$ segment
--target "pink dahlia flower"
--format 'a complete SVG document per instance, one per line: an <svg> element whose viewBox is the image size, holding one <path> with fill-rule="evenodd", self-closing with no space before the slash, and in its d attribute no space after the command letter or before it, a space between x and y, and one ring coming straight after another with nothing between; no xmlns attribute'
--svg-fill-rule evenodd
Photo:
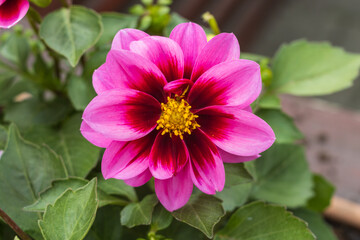
<svg viewBox="0 0 360 240"><path fill-rule="evenodd" d="M9 28L13 26L21 20L26 14L29 8L29 4L28 0L0 0L0 28Z"/></svg>
<svg viewBox="0 0 360 240"><path fill-rule="evenodd" d="M192 23L183 23L174 28L169 38L149 35L141 31L133 29L124 29L118 32L114 39L105 63L94 72L93 85L98 95L94 98L84 111L81 131L85 138L97 146L106 148L102 161L102 172L105 179L111 178L122 179L131 186L141 186L154 176L155 182L155 191L160 201L167 210L172 211L182 207L190 198L194 185L204 193L213 194L223 189L225 181L225 174L223 162L237 163L252 160L259 157L259 153L270 147L275 139L274 133L269 125L251 112L249 105L259 96L262 85L259 66L256 62L240 59L240 49L236 37L229 33L223 33L216 36L208 42L204 31L199 25Z"/></svg>

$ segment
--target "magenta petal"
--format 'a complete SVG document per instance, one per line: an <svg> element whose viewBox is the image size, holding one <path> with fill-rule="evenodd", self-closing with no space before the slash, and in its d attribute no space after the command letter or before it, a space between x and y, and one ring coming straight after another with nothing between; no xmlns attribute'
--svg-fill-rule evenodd
<svg viewBox="0 0 360 240"><path fill-rule="evenodd" d="M222 191L225 183L225 173L223 163L219 154L217 148L205 134L200 130L194 130L191 135L189 135L185 138L185 142L189 152L190 158L190 171L193 182L202 192L209 194L214 194L218 191Z"/></svg>
<svg viewBox="0 0 360 240"><path fill-rule="evenodd" d="M153 142L157 133L152 132L146 136L137 140L127 142L123 142L113 141L108 147L104 153L101 166L102 172L105 179L113 178L120 179L130 179L135 177L147 170L149 165L149 156Z"/></svg>
<svg viewBox="0 0 360 240"><path fill-rule="evenodd" d="M92 79L93 86L97 94L99 94L102 92L116 88L118 84L114 81L113 80L109 74L109 71L106 64L104 64L94 71L93 76L93 81Z"/></svg>
<svg viewBox="0 0 360 240"><path fill-rule="evenodd" d="M171 178L164 180L155 179L155 191L160 202L167 210L171 212L180 208L184 206L188 201L192 193L193 187L193 183L191 179L188 166L185 166L183 169Z"/></svg>
<svg viewBox="0 0 360 240"><path fill-rule="evenodd" d="M196 120L200 125L203 132L220 148L230 153L241 156L255 156L269 148L275 142L275 134L269 125L259 117L249 112L236 107L218 106L213 106L201 110L197 113L200 117Z"/></svg>
<svg viewBox="0 0 360 240"><path fill-rule="evenodd" d="M185 67L184 74L184 78L188 78L190 79L193 68L196 60L199 54L207 42L207 38L205 32L202 27L197 24L189 22L190 23L182 23L176 26L172 31L170 35L170 39L172 39L179 44L184 54L184 63Z"/></svg>
<svg viewBox="0 0 360 240"><path fill-rule="evenodd" d="M242 60L235 60L222 63L213 67L204 73L194 84L189 93L188 102L194 109L198 109L214 105L221 105L238 106L242 108L246 107L258 97L261 91L262 84L261 80L260 67L256 62L240 59Z"/></svg>
<svg viewBox="0 0 360 240"><path fill-rule="evenodd" d="M152 175L151 173L148 169L146 170L140 174L132 178L126 179L123 181L127 184L133 187L138 187L143 185L149 181L152 177Z"/></svg>
<svg viewBox="0 0 360 240"><path fill-rule="evenodd" d="M120 50L130 50L130 44L132 41L136 41L148 36L150 36L148 34L140 30L127 28L119 31L118 31L113 40L112 43L111 49Z"/></svg>
<svg viewBox="0 0 360 240"><path fill-rule="evenodd" d="M149 168L153 176L158 179L167 179L171 177L183 168L187 162L189 158L185 143L179 137L175 137L171 138L169 134L162 135L160 130L157 136L151 151L150 158Z"/></svg>
<svg viewBox="0 0 360 240"><path fill-rule="evenodd" d="M100 67L101 71L106 71L113 84L115 88L119 88L123 89L128 88L141 91L147 93L151 95L160 101L164 100L163 87L166 83L165 77L158 68L152 62L141 56L135 53L129 51L123 50L111 50L108 55L106 61L104 68Z"/></svg>
<svg viewBox="0 0 360 240"><path fill-rule="evenodd" d="M142 137L146 135L155 128L161 112L160 103L153 97L143 92L132 90L127 90L111 90L104 92L93 99L86 108L83 114L83 120L95 131L110 139L120 141L131 141Z"/></svg>
<svg viewBox="0 0 360 240"><path fill-rule="evenodd" d="M178 79L183 78L184 66L184 56L182 51L179 45L174 41L170 39L165 37L155 36L143 38L141 40L132 42L130 46L131 51L136 53L146 58L151 61L161 70L168 82Z"/></svg>
<svg viewBox="0 0 360 240"><path fill-rule="evenodd" d="M223 162L230 163L238 163L250 161L254 160L260 157L260 155L248 156L240 156L229 153L219 148L218 149L219 153L223 161Z"/></svg>
<svg viewBox="0 0 360 240"><path fill-rule="evenodd" d="M0 28L9 28L13 26L21 20L26 14L29 8L29 4L28 0L9 0L5 1L2 1L2 4L0 4Z"/></svg>
<svg viewBox="0 0 360 240"><path fill-rule="evenodd" d="M237 39L234 34L230 33L221 33L210 40L203 48L196 60L194 68L190 79L194 82L206 71L212 67L218 64L223 62L240 58L240 47Z"/></svg>
<svg viewBox="0 0 360 240"><path fill-rule="evenodd" d="M103 148L105 148L110 144L112 140L95 131L84 121L83 120L80 129L80 130L82 134L88 141L97 146Z"/></svg>
<svg viewBox="0 0 360 240"><path fill-rule="evenodd" d="M168 83L164 86L164 91L169 94L174 94L181 95L187 88L190 89L193 84L193 82L188 79L179 79Z"/></svg>

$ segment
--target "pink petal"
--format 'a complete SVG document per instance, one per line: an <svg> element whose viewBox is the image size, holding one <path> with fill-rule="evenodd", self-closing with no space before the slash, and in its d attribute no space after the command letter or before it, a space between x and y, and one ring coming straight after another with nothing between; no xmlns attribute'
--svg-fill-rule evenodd
<svg viewBox="0 0 360 240"><path fill-rule="evenodd" d="M105 151L103 156L102 163L101 167L103 175L105 179L113 178L120 179L130 179L135 177L147 170L149 165L149 156L151 149L151 147L155 139L156 133L152 132L144 137L137 140L126 142L113 141L108 147Z"/></svg>
<svg viewBox="0 0 360 240"><path fill-rule="evenodd" d="M83 120L95 131L110 139L120 141L131 141L142 137L146 135L156 127L156 122L159 118L161 113L160 103L153 97L145 93L133 90L127 90L111 90L104 92L93 99L86 108L83 114Z"/></svg>
<svg viewBox="0 0 360 240"><path fill-rule="evenodd" d="M113 80L109 74L110 70L107 69L107 65L108 66L106 63L102 65L99 68L94 71L93 76L93 81L92 79L93 86L97 94L101 94L102 92L116 88L120 84Z"/></svg>
<svg viewBox="0 0 360 240"><path fill-rule="evenodd" d="M183 169L171 178L164 180L155 179L155 191L160 202L167 210L171 212L180 208L184 206L188 201L192 193L193 188L193 184L190 175L188 166L185 166Z"/></svg>
<svg viewBox="0 0 360 240"><path fill-rule="evenodd" d="M200 117L196 119L203 132L220 148L232 154L243 156L255 156L269 148L275 140L275 134L269 125L259 117L247 111L238 108L238 107L217 106L213 106L201 110L196 114Z"/></svg>
<svg viewBox="0 0 360 240"><path fill-rule="evenodd" d="M189 152L190 158L190 171L193 182L202 192L209 194L214 194L218 191L222 191L225 183L225 173L223 163L219 154L217 148L205 134L200 130L194 130L191 135L187 135L185 142Z"/></svg>
<svg viewBox="0 0 360 240"><path fill-rule="evenodd" d="M190 23L182 23L176 26L172 31L170 35L170 39L172 39L179 44L184 54L184 63L185 67L184 74L184 78L190 79L193 68L195 64L196 59L203 48L207 42L207 38L205 32L202 27L197 24L189 22Z"/></svg>
<svg viewBox="0 0 360 240"><path fill-rule="evenodd" d="M13 26L21 20L26 14L29 8L29 4L28 0L6 0L1 2L0 7L0 28L9 28Z"/></svg>
<svg viewBox="0 0 360 240"><path fill-rule="evenodd" d="M194 84L189 93L188 102L194 109L198 109L214 105L221 105L238 106L242 108L246 107L256 99L260 94L262 85L259 65L254 61L240 59L242 60L235 60L222 63L213 67L204 73Z"/></svg>
<svg viewBox="0 0 360 240"><path fill-rule="evenodd" d="M105 63L95 71L93 78L93 85L98 94L106 90L115 89L132 89L141 91L149 94L160 101L164 100L163 86L166 84L165 78L159 69L150 61L132 52L124 50L110 50Z"/></svg>
<svg viewBox="0 0 360 240"><path fill-rule="evenodd" d="M90 142L95 145L102 148L106 148L111 142L112 140L99 133L95 131L84 121L83 120L80 129L81 132L84 137L85 138Z"/></svg>
<svg viewBox="0 0 360 240"><path fill-rule="evenodd" d="M247 111L251 113L253 112L251 106L250 105L248 106L243 108L243 110Z"/></svg>
<svg viewBox="0 0 360 240"><path fill-rule="evenodd" d="M219 153L223 161L223 162L230 163L238 163L250 161L254 160L260 157L260 155L248 156L240 156L229 153L219 148L218 149Z"/></svg>
<svg viewBox="0 0 360 240"><path fill-rule="evenodd" d="M184 141L177 137L173 137L171 138L169 134L162 135L160 130L157 136L151 151L150 158L149 168L153 176L158 179L167 179L171 177L182 169L188 161L189 157Z"/></svg>
<svg viewBox="0 0 360 240"><path fill-rule="evenodd" d="M234 34L230 33L221 33L210 40L203 48L196 60L191 77L191 80L194 82L205 72L212 67L220 63L240 58L240 47L237 39Z"/></svg>
<svg viewBox="0 0 360 240"><path fill-rule="evenodd" d="M119 31L118 31L113 40L112 43L111 49L120 50L130 50L130 44L132 41L136 41L148 36L150 36L148 34L140 30L127 28Z"/></svg>
<svg viewBox="0 0 360 240"><path fill-rule="evenodd" d="M165 37L155 36L143 38L141 40L132 42L130 45L130 50L146 58L151 61L161 70L165 77L168 82L179 79L183 78L184 68L184 56L180 47L176 42L170 39Z"/></svg>
<svg viewBox="0 0 360 240"><path fill-rule="evenodd" d="M164 86L164 91L169 94L174 94L181 95L187 88L190 89L193 84L193 82L188 79L179 79L168 83Z"/></svg>
<svg viewBox="0 0 360 240"><path fill-rule="evenodd" d="M138 187L143 185L149 181L152 177L152 175L151 173L148 169L146 170L140 174L132 178L131 178L124 180L125 183L133 187Z"/></svg>

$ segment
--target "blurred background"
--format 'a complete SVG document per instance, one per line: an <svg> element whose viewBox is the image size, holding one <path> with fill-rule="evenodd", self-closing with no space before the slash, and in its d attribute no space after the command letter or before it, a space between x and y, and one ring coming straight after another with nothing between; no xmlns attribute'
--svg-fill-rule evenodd
<svg viewBox="0 0 360 240"><path fill-rule="evenodd" d="M221 30L225 32L233 32L239 40L242 52L248 52L273 57L279 47L284 43L303 38L313 41L330 41L333 45L342 47L349 52L360 53L360 0L224 0L174 0L171 9L191 21L201 24L205 24L200 16L207 11L213 14L217 20ZM297 125L305 135L304 143L306 147L311 169L315 172L325 175L337 188L336 195L340 196L360 204L360 92L360 80L356 79L352 88L322 98L303 98L284 96L282 102L285 112L294 118ZM74 0L74 4L82 4L101 12L115 11L127 13L130 7L141 2L133 0ZM359 231L344 225L332 223L340 239L360 240L360 235ZM52 7L57 8L58 1L54 1Z"/></svg>

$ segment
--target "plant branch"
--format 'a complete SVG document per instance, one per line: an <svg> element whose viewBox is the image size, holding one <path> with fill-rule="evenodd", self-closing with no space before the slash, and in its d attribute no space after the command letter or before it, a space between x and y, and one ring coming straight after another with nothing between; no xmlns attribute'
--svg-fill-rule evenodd
<svg viewBox="0 0 360 240"><path fill-rule="evenodd" d="M20 239L25 240L33 240L15 223L0 207L0 216L5 222L6 223L11 227L20 238Z"/></svg>

